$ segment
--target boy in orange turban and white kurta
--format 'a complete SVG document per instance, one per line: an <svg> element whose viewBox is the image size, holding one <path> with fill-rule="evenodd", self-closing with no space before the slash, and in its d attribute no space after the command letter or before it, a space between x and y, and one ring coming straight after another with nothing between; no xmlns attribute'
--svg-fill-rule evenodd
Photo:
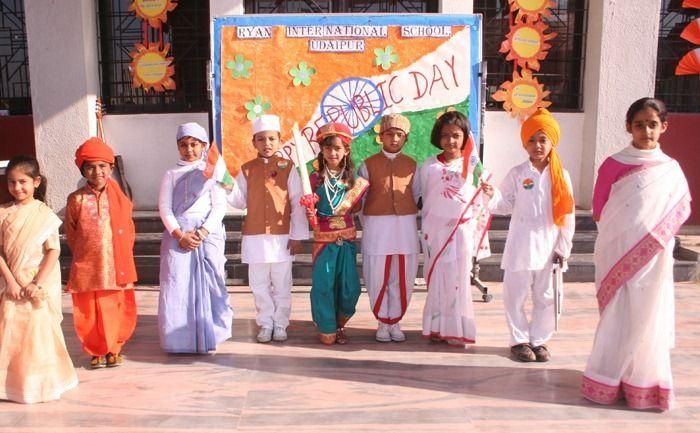
<svg viewBox="0 0 700 433"><path fill-rule="evenodd" d="M501 266L504 271L503 296L507 322L511 333L510 342L511 352L518 361L527 362L534 361L547 362L550 355L545 344L550 338L555 329L554 298L552 282L553 263L563 264L571 251L575 226L574 205L570 176L562 166L556 149L560 136L559 124L546 109L540 109L523 123L521 130L522 143L529 157L527 161L511 169L503 181L499 190L494 190L490 185L484 184L485 193L492 196L489 207L493 214L512 214ZM532 292L533 310L529 324L524 308L525 301L530 290Z"/></svg>
<svg viewBox="0 0 700 433"><path fill-rule="evenodd" d="M115 159L112 149L97 137L91 137L76 150L75 163L87 181L86 185L69 195L66 208L65 225L67 240L73 256L67 288L73 297L74 325L84 351L93 357L90 366L94 368L118 366L122 364L121 350L126 341L131 337L136 325L136 307L133 287L137 278L133 254L135 231L132 215L132 204L115 181L111 177Z"/></svg>

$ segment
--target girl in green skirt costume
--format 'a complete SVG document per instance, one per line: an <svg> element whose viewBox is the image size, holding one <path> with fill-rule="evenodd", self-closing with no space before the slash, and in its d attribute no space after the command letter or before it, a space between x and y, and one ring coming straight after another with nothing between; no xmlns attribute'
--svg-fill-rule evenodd
<svg viewBox="0 0 700 433"><path fill-rule="evenodd" d="M311 298L312 317L319 333L320 341L324 344L347 344L347 337L343 328L353 314L360 294L360 283L356 265L356 230L352 215L361 209L361 199L370 184L363 177L355 177L350 152L352 137L351 132L347 126L337 123L331 123L321 127L316 136L321 148L318 158L316 171L310 175L311 186L318 198L316 205L316 223L313 228L314 232L313 264Z"/></svg>

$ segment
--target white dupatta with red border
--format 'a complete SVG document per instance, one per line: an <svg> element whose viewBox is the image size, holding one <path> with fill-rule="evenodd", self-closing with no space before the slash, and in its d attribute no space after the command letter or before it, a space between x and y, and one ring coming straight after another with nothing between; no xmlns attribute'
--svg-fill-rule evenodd
<svg viewBox="0 0 700 433"><path fill-rule="evenodd" d="M666 155L658 148L645 151L630 146L612 157L623 164L639 165L614 183L600 219L594 257L596 272L597 299L601 316L592 351L583 377L582 390L585 397L598 403L611 404L624 396L628 406L639 409L653 408L670 409L673 402L670 350L674 344L673 249L675 241L674 236L690 213L690 197L686 179L678 163Z"/></svg>

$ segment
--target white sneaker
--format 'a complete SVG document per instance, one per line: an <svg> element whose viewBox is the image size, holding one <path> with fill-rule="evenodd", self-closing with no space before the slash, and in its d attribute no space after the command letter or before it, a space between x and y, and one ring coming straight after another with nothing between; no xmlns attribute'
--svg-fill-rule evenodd
<svg viewBox="0 0 700 433"><path fill-rule="evenodd" d="M390 342L392 339L390 333L390 326L386 324L380 322L377 329L376 334L376 340L380 342Z"/></svg>
<svg viewBox="0 0 700 433"><path fill-rule="evenodd" d="M274 329L273 336L273 340L279 342L286 341L288 337L287 333L285 328L277 326L275 326Z"/></svg>
<svg viewBox="0 0 700 433"><path fill-rule="evenodd" d="M394 324L389 327L390 340L397 342L402 342L406 340L406 335L402 332L398 323Z"/></svg>
<svg viewBox="0 0 700 433"><path fill-rule="evenodd" d="M273 329L268 327L262 327L259 332L257 336L257 341L261 343L267 343L271 341L273 333Z"/></svg>

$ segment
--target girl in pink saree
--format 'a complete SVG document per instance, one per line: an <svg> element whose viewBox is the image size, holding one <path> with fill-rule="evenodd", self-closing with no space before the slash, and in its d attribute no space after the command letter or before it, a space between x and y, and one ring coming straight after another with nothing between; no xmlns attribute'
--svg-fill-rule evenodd
<svg viewBox="0 0 700 433"><path fill-rule="evenodd" d="M596 286L600 317L591 355L584 373L581 391L588 400L603 404L612 404L623 397L630 408L668 410L674 405L670 357L670 350L674 345L674 305L673 258L674 236L690 213L690 197L686 179L678 163L662 152L657 139L667 129L666 110L663 102L645 97L635 102L627 112L626 127L632 135L632 144L604 161L599 170L593 198L593 218L598 221L598 235L595 246Z"/></svg>
<svg viewBox="0 0 700 433"><path fill-rule="evenodd" d="M16 157L11 160L7 170L9 190L15 200L0 206L0 399L11 400L22 403L34 403L58 399L62 393L76 386L78 381L72 362L67 352L61 328L62 315L61 306L61 280L58 262L59 250L59 236L58 231L61 221L43 201L44 179L40 176L37 161L28 157Z"/></svg>

